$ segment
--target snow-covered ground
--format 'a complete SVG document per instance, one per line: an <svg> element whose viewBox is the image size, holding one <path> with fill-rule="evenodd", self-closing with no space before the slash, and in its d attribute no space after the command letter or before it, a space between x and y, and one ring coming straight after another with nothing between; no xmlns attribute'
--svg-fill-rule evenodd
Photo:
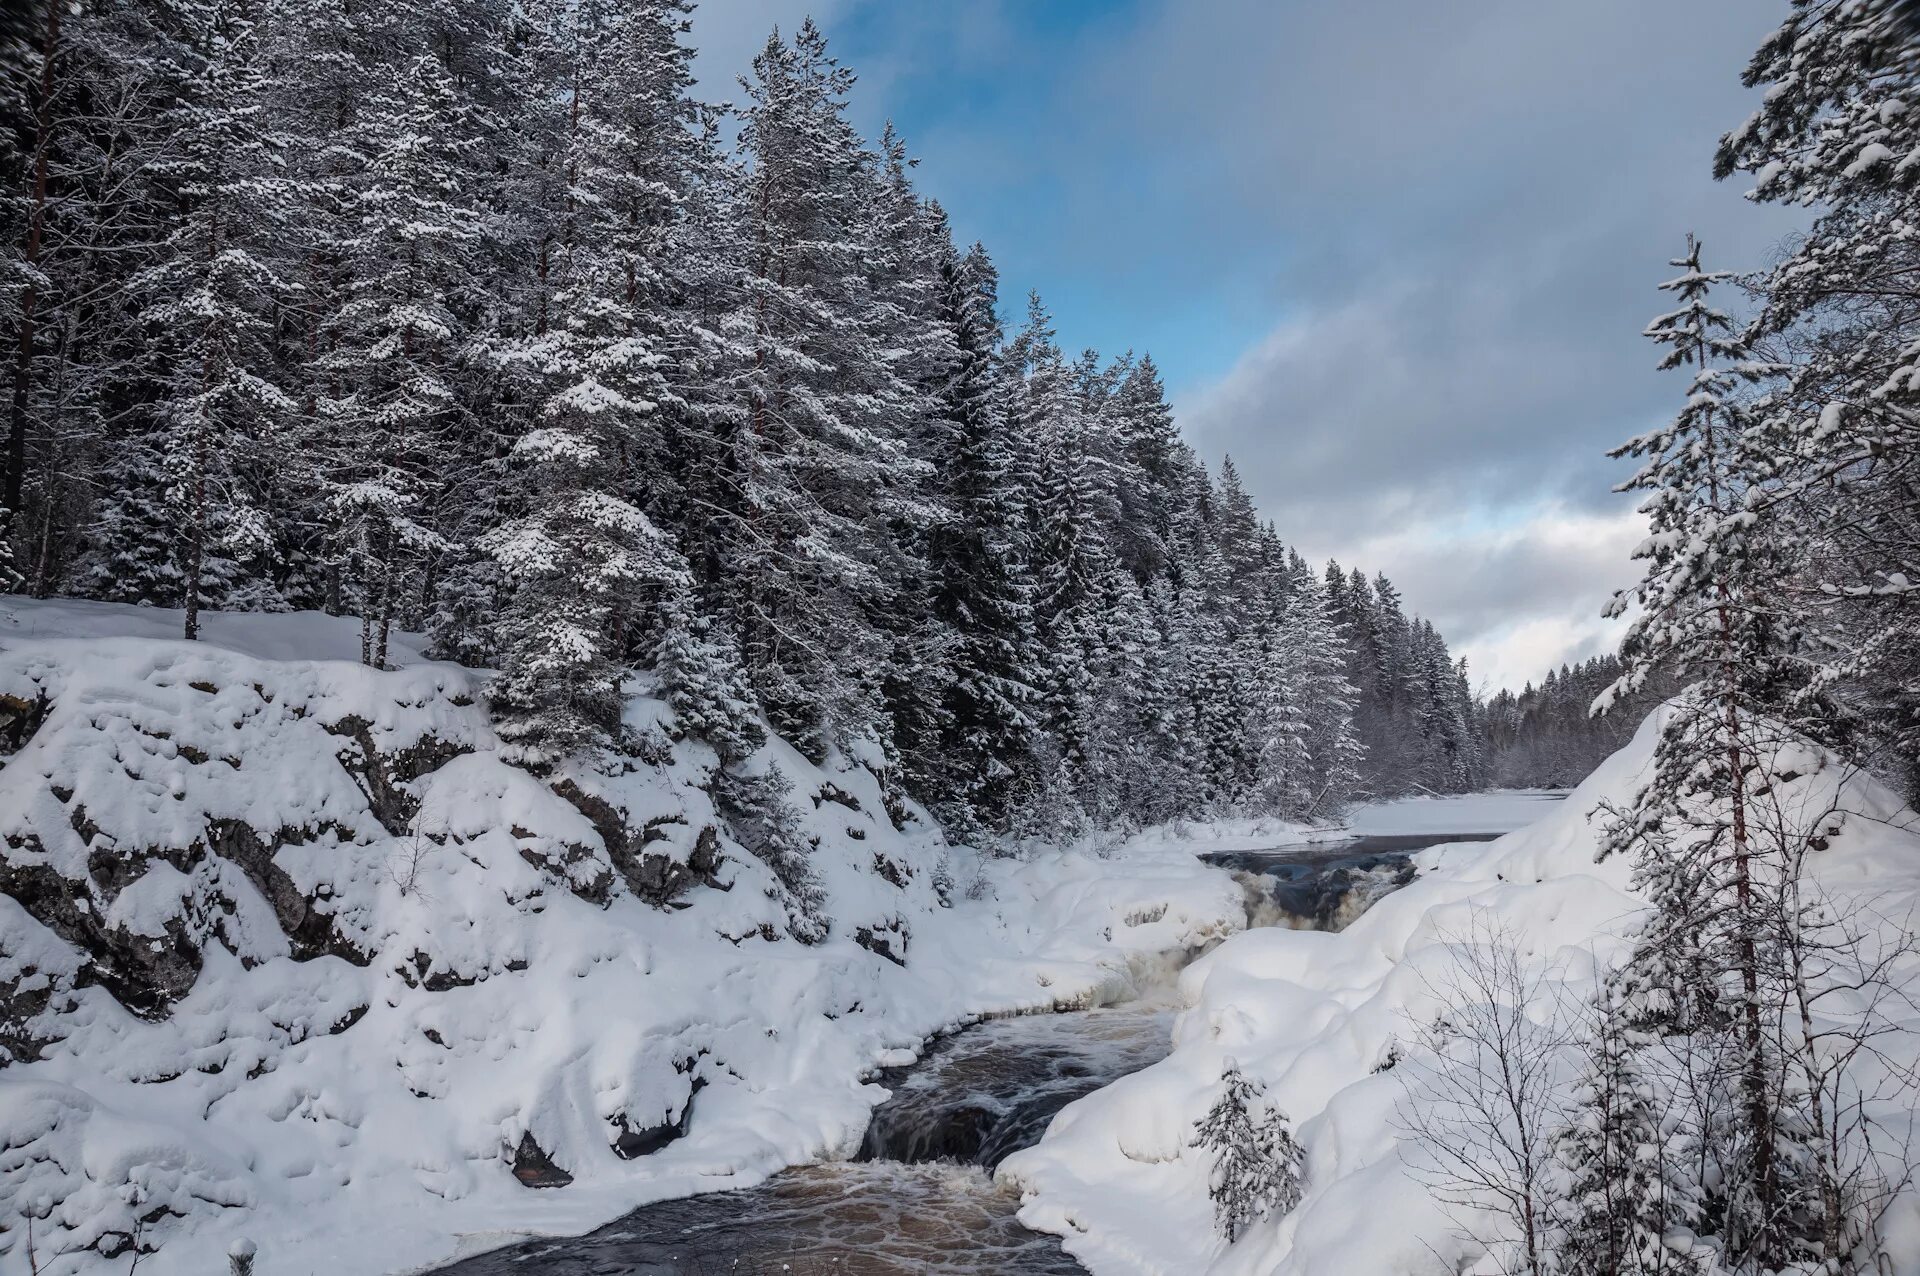
<svg viewBox="0 0 1920 1276"><path fill-rule="evenodd" d="M1512 944L1542 997L1584 998L1602 972L1624 957L1642 902L1628 890L1629 865L1617 859L1595 865L1596 830L1588 816L1603 799L1629 798L1652 755L1657 727L1651 718L1632 743L1562 802L1520 795L1414 801L1361 813L1355 829L1399 833L1458 816L1455 828L1485 831L1489 804L1540 818L1495 842L1437 847L1420 855L1421 878L1382 900L1340 934L1264 928L1237 935L1186 969L1179 988L1190 1008L1177 1021L1171 1057L1065 1108L1038 1145L1007 1160L998 1174L1024 1192L1023 1222L1061 1236L1067 1248L1099 1276L1256 1276L1403 1276L1492 1270L1409 1158L1418 1154L1404 1134L1405 1077L1421 1066L1419 1028L1449 1009L1441 996L1473 935L1497 934ZM1264 1085L1306 1148L1306 1196L1294 1211L1257 1224L1232 1247L1216 1238L1205 1157L1189 1146L1194 1124L1213 1100L1228 1059ZM1871 780L1852 778L1837 790L1841 829L1814 861L1813 875L1837 902L1862 899L1894 928L1911 928L1920 900L1920 818ZM1890 1276L1920 1276L1920 1206L1910 1192L1882 1219L1883 1233L1900 1258ZM1816 811L1837 793L1830 772L1800 777ZM1913 1114L1900 1104L1882 1113L1897 1141ZM1920 1029L1914 1022L1897 1041L1910 1065ZM1909 963L1895 976L1920 989L1920 972Z"/></svg>
<svg viewBox="0 0 1920 1276"><path fill-rule="evenodd" d="M708 750L661 739L655 760L618 774L570 772L574 801L502 760L480 704L480 675L400 649L405 668L383 673L357 666L358 628L327 616L212 616L201 644L173 641L178 614L94 605L18 603L0 635L0 709L25 729L0 778L0 1266L25 1271L31 1213L35 1262L46 1275L94 1270L137 1234L149 1276L224 1270L228 1244L249 1237L270 1274L394 1272L532 1232L580 1233L648 1200L756 1182L786 1165L851 1153L882 1090L862 1077L910 1059L929 1034L974 1016L1117 1000L1159 953L1203 946L1244 924L1239 887L1181 847L1147 838L1105 857L1060 851L1009 862L946 846L937 829L849 758L817 766L775 743L754 764L777 765L827 898L832 937L812 948L788 939L773 876L713 807ZM642 698L630 710L643 732L665 710ZM531 1177L571 1175L569 1186L531 1190L515 1177Z"/></svg>
<svg viewBox="0 0 1920 1276"><path fill-rule="evenodd" d="M0 622L0 751L0 868L0 1266L21 1267L30 1213L40 1273L90 1272L137 1234L153 1276L222 1269L230 1242L251 1238L269 1274L395 1272L533 1233L580 1233L649 1200L756 1183L787 1165L851 1154L882 1091L862 1078L912 1058L929 1034L978 1016L1121 1000L1175 951L1201 948L1242 927L1245 897L1195 853L1377 834L1519 832L1422 853L1422 877L1337 934L1270 929L1233 937L1184 972L1173 1056L1074 1105L1000 1172L1027 1195L1022 1219L1054 1232L1096 1272L1410 1276L1474 1261L1430 1191L1409 1174L1394 1118L1401 1083L1381 1068L1438 1009L1431 990L1459 935L1492 918L1537 969L1576 997L1619 956L1638 910L1622 864L1594 865L1591 809L1630 792L1653 746L1649 729L1576 792L1425 798L1361 808L1345 830L1252 823L1151 830L1101 854L1055 850L1012 862L949 846L926 818L851 758L815 765L775 742L752 765L775 768L824 890L832 937L810 948L788 939L777 880L711 799L712 755L662 735L645 765L538 780L503 761L480 704L483 674L427 660L402 636L396 672L361 668L355 622L322 616L210 616L207 642L175 642L178 614L89 604L16 604ZM1229 1057L1269 1087L1308 1150L1306 1200L1228 1248L1214 1241L1204 1164L1186 1143ZM1911 814L1871 782L1849 782L1849 820L1817 868L1835 893L1871 890L1891 913L1920 900L1920 845ZM1920 1214L1906 1206L1888 1225L1912 1242L1906 1276L1920 1276ZM665 708L642 696L629 707L634 728L657 733Z"/></svg>

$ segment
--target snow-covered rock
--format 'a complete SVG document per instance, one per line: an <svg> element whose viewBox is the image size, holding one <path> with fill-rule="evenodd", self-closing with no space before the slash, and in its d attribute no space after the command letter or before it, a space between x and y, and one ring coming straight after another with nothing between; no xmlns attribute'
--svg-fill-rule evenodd
<svg viewBox="0 0 1920 1276"><path fill-rule="evenodd" d="M231 1243L257 1241L261 1271L389 1272L531 1231L580 1232L648 1200L752 1183L791 1163L851 1154L882 1091L864 1078L915 1053L927 1035L972 1017L1114 1000L1155 954L1207 945L1244 922L1238 887L1182 850L1138 844L1109 859L1062 852L1006 862L947 845L931 821L849 757L817 766L775 741L752 764L780 771L826 901L830 938L812 947L793 941L775 875L739 842L711 796L712 753L658 731L664 707L636 698L629 721L658 748L614 774L581 769L541 780L504 761L481 706L483 674L420 659L385 673L334 658L355 649L349 623L323 616L211 617L203 643L162 639L168 614L102 605L25 605L0 641L0 1262L17 1267L31 1243L41 1273L80 1272L139 1243L144 1274L222 1270Z"/></svg>
<svg viewBox="0 0 1920 1276"><path fill-rule="evenodd" d="M1630 798L1652 760L1658 715L1564 802L1542 806L1537 822L1492 842L1437 847L1418 856L1420 878L1382 899L1341 934L1260 928L1234 937L1183 971L1180 991L1189 1008L1177 1022L1171 1057L1063 1110L1038 1146L1011 1157L998 1172L1025 1194L1021 1221L1063 1237L1067 1249L1100 1276L1119 1274L1269 1276L1401 1276L1466 1269L1478 1252L1414 1165L1399 1106L1407 1091L1393 1068L1419 1049L1419 1026L1440 1016L1463 941L1492 934L1511 943L1544 997L1585 998L1603 973L1625 957L1644 903L1629 890L1630 865L1621 857L1595 864L1600 829L1596 806ZM1206 1157L1189 1144L1229 1059L1263 1084L1306 1148L1307 1193L1296 1210L1257 1225L1230 1248L1214 1233ZM1811 871L1835 900L1868 896L1876 915L1910 926L1920 902L1920 818L1873 780L1818 768L1800 764L1803 809L1845 812ZM1913 1247L1899 1276L1920 1274L1920 1209L1910 1195L1886 1222ZM1920 969L1900 974L1920 989Z"/></svg>

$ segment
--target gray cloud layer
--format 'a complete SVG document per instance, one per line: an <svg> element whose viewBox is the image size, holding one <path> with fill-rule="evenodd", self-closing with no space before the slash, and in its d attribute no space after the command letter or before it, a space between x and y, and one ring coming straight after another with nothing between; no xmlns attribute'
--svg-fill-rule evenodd
<svg viewBox="0 0 1920 1276"><path fill-rule="evenodd" d="M1757 265L1792 222L1709 179L1714 139L1752 108L1737 74L1778 11L1746 0L1610 0L1602 5L1499 0L1467 6L1388 0L1337 6L1215 0L1202 6L1172 5L1102 77L1112 102L1133 101L1135 126L1169 143L1210 148L1214 185L1194 197L1230 201L1286 244L1286 263L1270 286L1288 316L1219 383L1186 396L1184 424L1207 454L1233 453L1254 492L1291 538L1322 553L1386 552L1410 599L1472 647L1534 619L1579 619L1546 644L1593 647L1598 607L1633 572L1563 534L1587 513L1616 515L1626 505L1608 489L1624 475L1603 451L1675 405L1681 386L1653 372L1654 353L1638 332L1659 304L1653 286L1687 230L1700 231L1718 265ZM1448 516L1475 507L1497 527L1529 527L1532 540L1450 531Z"/></svg>

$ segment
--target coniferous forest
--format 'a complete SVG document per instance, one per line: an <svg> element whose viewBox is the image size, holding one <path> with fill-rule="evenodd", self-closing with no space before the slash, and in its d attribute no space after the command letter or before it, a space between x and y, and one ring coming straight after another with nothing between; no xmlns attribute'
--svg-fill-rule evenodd
<svg viewBox="0 0 1920 1276"><path fill-rule="evenodd" d="M888 774L963 836L1047 834L1213 813L1328 817L1353 796L1473 790L1489 779L1480 711L1462 666L1384 577L1302 561L1261 518L1229 462L1211 474L1179 436L1152 358L1065 349L1039 297L1006 299L985 247L956 245L939 204L918 193L905 140L861 138L847 118L854 81L813 24L769 38L725 110L695 100L685 2L418 0L350 7L310 0L125 2L46 8L12 79L4 166L6 453L1 499L16 590L184 609L187 638L204 610L319 609L360 618L363 661L382 667L395 629L428 633L435 655L497 670L490 708L530 766L621 743L622 682L648 671L685 728L736 759L756 748L763 722L813 756L855 745L880 750Z"/></svg>
<svg viewBox="0 0 1920 1276"><path fill-rule="evenodd" d="M1648 322L1572 341L1582 372L1507 411L1585 448L1584 411L1612 422L1635 581L1606 604L1618 651L1575 661L1585 628L1527 612L1596 581L1498 580L1501 632L1569 662L1492 698L1385 574L1307 558L1257 506L1241 469L1186 442L1150 355L1073 350L1046 306L956 233L894 126L862 136L854 78L812 20L768 36L722 105L697 80L689 0L38 0L0 12L0 379L0 1263L35 1276L409 1272L1260 1273L1264 1276L1915 1276L1920 1252L1920 0L1785 0L1740 80L1751 114L1699 132L1700 170L1797 219L1763 258L1723 262L1683 224L1646 271ZM1708 53L1668 59L1625 5L1512 8L1421 30L1419 69L1592 166L1556 120L1636 142L1608 179L1683 202L1623 104L1638 94L1676 132ZM1470 195L1388 164L1410 133L1356 110L1360 163L1389 170L1428 265L1458 220L1558 286L1556 324L1515 301L1499 368L1553 369L1523 337L1608 306L1604 286L1533 261L1587 242L1506 146L1416 92L1435 171L1496 158ZM1490 261L1468 263L1380 297L1328 254L1375 361L1412 368L1435 326L1499 332L1501 305L1449 295L1436 324L1421 298ZM1494 504L1395 530L1428 554L1561 535L1604 525L1539 473ZM1510 436L1427 424L1481 401L1395 366L1419 402L1394 429L1518 469ZM1426 83L1327 25L1341 91L1385 100ZM1305 303L1218 384L1338 359L1346 336L1267 365L1324 311ZM1625 397L1583 402L1624 346L1667 379L1658 425ZM1485 73L1498 61L1602 85L1605 104ZM1229 33L1266 30L1276 66L1320 59L1233 5ZM1537 562L1575 573L1588 546L1549 545ZM1510 245L1503 201L1548 226ZM1286 171L1342 212L1340 179ZM1353 427L1323 384L1320 431ZM1451 493L1410 445L1410 480Z"/></svg>

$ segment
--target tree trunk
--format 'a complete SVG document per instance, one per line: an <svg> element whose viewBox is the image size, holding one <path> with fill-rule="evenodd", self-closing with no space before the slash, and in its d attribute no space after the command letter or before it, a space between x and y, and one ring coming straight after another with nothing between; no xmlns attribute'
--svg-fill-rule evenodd
<svg viewBox="0 0 1920 1276"><path fill-rule="evenodd" d="M186 581L184 638L191 641L198 638L207 523L206 445L203 437L196 441L194 449L194 472L192 513L190 517L187 577Z"/></svg>
<svg viewBox="0 0 1920 1276"><path fill-rule="evenodd" d="M39 288L33 274L39 264L45 229L56 59L59 41L62 0L46 0L46 19L42 51L42 64L34 116L34 154L23 261L29 273L21 295L21 311L6 451L6 471L0 501L10 511L18 511L22 506L29 428L29 414Z"/></svg>
<svg viewBox="0 0 1920 1276"><path fill-rule="evenodd" d="M388 668L389 642L393 619L396 591L393 568L390 563L383 575L382 596L377 640L375 652L374 667L382 669Z"/></svg>

